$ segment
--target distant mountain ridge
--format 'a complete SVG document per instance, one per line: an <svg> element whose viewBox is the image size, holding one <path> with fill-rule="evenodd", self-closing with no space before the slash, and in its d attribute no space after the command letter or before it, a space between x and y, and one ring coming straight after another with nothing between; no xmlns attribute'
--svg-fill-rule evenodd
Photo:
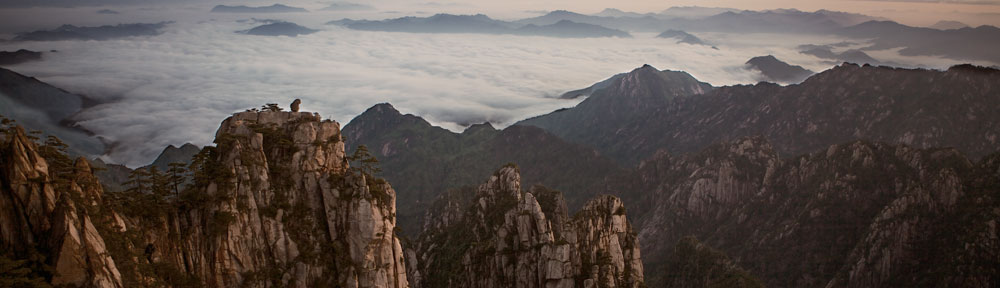
<svg viewBox="0 0 1000 288"><path fill-rule="evenodd" d="M823 10L808 12L791 9L785 9L758 11L689 7L685 8L672 8L655 15L644 14L640 15L625 13L609 13L593 15L586 15L564 10L554 10L545 15L514 21L521 24L547 25L563 20L568 20L580 23L587 23L627 31L660 32L669 29L688 31L744 33L749 32L782 33L830 33L839 28L859 24L867 21L887 19L858 14Z"/></svg>
<svg viewBox="0 0 1000 288"><path fill-rule="evenodd" d="M683 31L671 29L663 32L656 36L659 38L669 38L678 40L677 43L685 43L695 45L708 45L699 38L693 35Z"/></svg>
<svg viewBox="0 0 1000 288"><path fill-rule="evenodd" d="M602 37L632 37L628 32L586 23L580 23L569 20L564 20L542 25L522 24L496 20L482 14L468 15L437 14L429 17L405 17L378 21L345 19L327 22L328 25L337 25L357 30L420 33L469 33L526 35L573 38Z"/></svg>
<svg viewBox="0 0 1000 288"><path fill-rule="evenodd" d="M262 25L243 31L238 31L249 35L268 36L285 36L294 37L300 35L305 35L314 33L320 31L298 25L290 22L279 21Z"/></svg>
<svg viewBox="0 0 1000 288"><path fill-rule="evenodd" d="M849 63L879 65L883 63L882 62L873 58L866 53L860 50L854 49L847 50L839 53L833 52L831 45L800 45L798 48L802 54L812 55L822 59L826 59L837 64L847 62Z"/></svg>
<svg viewBox="0 0 1000 288"><path fill-rule="evenodd" d="M986 60L996 63L1000 63L1000 53L995 52L1000 48L1000 28L986 25L973 28L968 27L951 30L941 30L930 28L912 27L889 21L870 21L853 26L847 27L836 33L840 35L856 38L865 38L874 39L873 45L862 50L878 50L896 48L902 48L899 53L905 56L937 55L960 60Z"/></svg>
<svg viewBox="0 0 1000 288"><path fill-rule="evenodd" d="M218 13L290 13L307 12L309 11L303 8L287 6L282 4L274 4L270 6L264 6L254 7L242 5L236 6L218 5L212 8L209 12Z"/></svg>
<svg viewBox="0 0 1000 288"><path fill-rule="evenodd" d="M519 34L564 37L626 37L631 32L685 31L683 35L675 32L663 36L680 38L681 42L695 44L704 43L688 32L749 33L828 35L851 38L871 45L840 53L826 52L818 48L807 52L818 57L841 62L845 61L878 65L894 63L877 61L861 51L871 51L901 48L900 53L905 56L943 56L951 59L1000 62L1000 41L1000 28L989 26L940 30L932 28L912 27L896 23L884 18L852 13L824 10L810 12L791 9L779 9L758 11L695 7L675 7L662 12L641 14L608 9L593 15L587 15L564 10L556 10L540 16L516 20L509 22L492 19L484 15L462 15L440 14L428 17L406 17L376 21L343 19L326 23L358 30L427 33L458 33ZM948 28L956 27L956 23L946 23Z"/></svg>
<svg viewBox="0 0 1000 288"><path fill-rule="evenodd" d="M33 61L41 60L42 56L41 52L32 51L24 49L20 49L13 52L4 51L0 51L0 65L13 65Z"/></svg>
<svg viewBox="0 0 1000 288"><path fill-rule="evenodd" d="M953 21L943 20L938 22L928 27L931 28L942 30L948 30L959 29L968 27L970 26L966 24L958 21Z"/></svg>
<svg viewBox="0 0 1000 288"><path fill-rule="evenodd" d="M513 21L520 24L548 25L563 20L598 25L609 28L632 32L661 32L668 29L690 32L763 33L837 35L865 41L871 40L873 45L860 49L864 51L903 48L900 53L905 56L942 56L958 60L983 60L1000 63L1000 41L1000 29L992 26L982 26L974 28L960 27L961 23L944 23L943 29L912 27L896 23L884 18L844 12L821 10L810 12L788 9L765 10L761 11L716 9L700 7L674 7L658 14L637 14L612 10L592 15L586 15L563 10L552 11L545 15ZM844 60L849 58L858 63L883 64L875 61L862 61L852 55L841 57L829 57Z"/></svg>
<svg viewBox="0 0 1000 288"><path fill-rule="evenodd" d="M51 30L40 30L32 32L20 33L12 40L17 41L50 41L73 40L95 40L100 41L126 37L147 36L154 36L162 34L162 29L172 22L161 22L159 23L140 23L128 24L108 25L92 27L80 27L66 24Z"/></svg>
<svg viewBox="0 0 1000 288"><path fill-rule="evenodd" d="M786 83L799 83L815 73L800 66L788 64L778 59L772 55L753 57L744 64L749 69L755 70L760 72L764 81Z"/></svg>
<svg viewBox="0 0 1000 288"><path fill-rule="evenodd" d="M376 10L375 7L366 4L346 2L335 2L326 7L319 10L328 11L361 11Z"/></svg>

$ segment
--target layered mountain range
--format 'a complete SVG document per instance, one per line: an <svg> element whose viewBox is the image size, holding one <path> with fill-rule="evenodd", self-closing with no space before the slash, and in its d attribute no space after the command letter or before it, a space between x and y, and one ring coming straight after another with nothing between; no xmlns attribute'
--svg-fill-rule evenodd
<svg viewBox="0 0 1000 288"><path fill-rule="evenodd" d="M890 62L881 62L870 57L865 51L885 51L897 48L900 55L941 57L963 61L986 61L1000 64L996 51L1000 48L1000 29L994 26L960 27L953 29L941 29L909 26L890 21L884 18L852 13L823 10L808 12L791 9L781 9L757 11L698 7L675 7L659 13L640 14L608 9L592 16L564 10L556 10L540 16L511 21L496 20L481 14L471 15L438 14L428 17L406 17L382 20L360 20L342 19L326 23L358 30L429 33L469 33L534 35L556 37L631 37L629 33L646 32L662 33L659 37L676 39L683 43L706 45L696 36L689 33L750 33L783 34L792 36L811 35L851 39L857 45L848 49L803 49L803 53L834 61L864 64L900 66Z"/></svg>
<svg viewBox="0 0 1000 288"><path fill-rule="evenodd" d="M0 195L2 248L5 280L86 287L185 286L516 287L788 287L839 287L988 286L998 281L1000 167L997 148L1000 70L961 64L942 71L842 64L795 85L760 84L714 87L680 71L661 71L647 65L576 91L585 99L576 106L533 118L500 130L487 123L474 125L459 134L434 126L415 115L403 115L389 104L376 105L344 126L308 112L283 112L275 107L237 113L223 121L213 146L169 148L154 165L130 171L116 189L105 189L88 160L68 158L66 145L55 139L39 140L6 121L0 144Z"/></svg>
<svg viewBox="0 0 1000 288"><path fill-rule="evenodd" d="M50 30L40 30L29 32L21 33L12 39L14 41L52 41L75 40L93 40L100 41L127 37L150 36L154 36L162 34L164 28L172 22L162 22L158 23L138 23L84 27L66 24Z"/></svg>
<svg viewBox="0 0 1000 288"><path fill-rule="evenodd" d="M344 128L348 142L368 145L385 166L412 167L425 162L447 170L423 175L387 172L385 176L395 183L426 183L401 192L446 198L474 194L461 179L490 172L488 168L474 168L482 160L458 155L489 155L501 159L532 158L540 150L547 160L521 167L526 185L540 184L563 191L570 211L582 209L584 200L602 194L616 194L626 205L638 231L646 275L644 282L651 286L727 283L731 286L842 286L977 285L992 282L997 249L996 215L995 189L989 188L998 176L992 166L999 120L990 111L1000 108L995 88L1000 81L1000 71L967 65L954 66L946 71L903 69L845 64L788 87L769 83L714 88L682 72L662 71L646 66L577 91L591 93L580 105L524 121L499 132L534 131L537 137L518 137L516 141L490 141L497 133L473 134L485 125L476 125L461 134L434 127L414 115L401 115L385 103L374 107ZM462 205L420 200L409 209L430 211L425 220L432 221L439 210L460 216ZM567 183L529 175L543 170L548 177L575 178L577 187L567 188ZM450 146L441 144L475 138L469 135L479 135L478 140ZM484 142L493 143L488 149L463 150ZM951 261L943 256L931 261L928 255L946 255L962 259ZM679 260L678 253L700 258ZM537 125L545 130L539 131L521 125ZM442 196L449 189L466 190ZM699 264L719 269L698 270Z"/></svg>
<svg viewBox="0 0 1000 288"><path fill-rule="evenodd" d="M517 23L497 20L481 14L470 15L437 14L429 17L406 17L383 20L357 20L345 19L327 22L328 25L337 25L356 30L422 33L470 33L527 35L540 36L574 38L603 37L632 37L629 33L620 30L607 28L599 25L563 20L541 25L530 23Z"/></svg>
<svg viewBox="0 0 1000 288"><path fill-rule="evenodd" d="M434 261L457 253L426 240L405 254L396 221L396 191L378 173L374 158L360 150L347 156L338 123L312 113L254 109L232 115L223 122L216 135L215 146L167 148L155 164L131 171L121 190L105 190L88 160L69 158L66 145L54 137L42 142L6 119L0 139L0 212L0 240L3 283L15 285L89 287L437 287L437 276L456 271L435 268L446 261ZM481 206L460 202L470 214L485 218L474 231L462 230L473 226L448 226L449 218L429 218L425 239L434 239L443 229L478 235L476 239L454 238L456 245L475 247L473 257L490 250L497 261L515 260L495 269L482 259L469 260L487 266L467 266L481 273L454 284L457 288L472 283L502 287L517 284L527 287L588 285L640 287L643 277L637 235L625 218L623 202L611 196L594 199L571 221L557 191L533 192L547 198L540 202L529 192L520 191L520 177L513 165L499 170L479 191ZM478 245L489 242L493 248Z"/></svg>
<svg viewBox="0 0 1000 288"><path fill-rule="evenodd" d="M236 6L218 5L212 8L209 12L216 13L285 13L310 12L303 8L289 6L281 4L274 4L269 6L252 6L240 5Z"/></svg>

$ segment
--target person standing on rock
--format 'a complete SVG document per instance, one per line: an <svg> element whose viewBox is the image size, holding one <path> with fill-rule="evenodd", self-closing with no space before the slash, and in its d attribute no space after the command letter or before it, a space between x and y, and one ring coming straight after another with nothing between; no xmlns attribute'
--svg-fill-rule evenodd
<svg viewBox="0 0 1000 288"><path fill-rule="evenodd" d="M290 107L292 112L299 112L299 107L301 103L301 101L300 99L296 99L291 103Z"/></svg>

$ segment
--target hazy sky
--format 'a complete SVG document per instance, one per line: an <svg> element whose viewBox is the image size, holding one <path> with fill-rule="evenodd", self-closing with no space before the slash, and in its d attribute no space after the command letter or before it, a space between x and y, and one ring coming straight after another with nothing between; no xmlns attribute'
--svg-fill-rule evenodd
<svg viewBox="0 0 1000 288"><path fill-rule="evenodd" d="M317 10L335 2L348 2L363 3L375 7L383 17L441 12L458 13L483 13L498 18L516 18L530 16L533 12L563 9L583 13L594 13L609 7L627 11L642 12L658 12L673 6L726 7L753 10L791 8L808 11L824 9L851 12L886 17L908 25L927 26L941 20L957 20L974 26L986 24L1000 26L1000 0L796 0L762 0L756 1L734 0L677 0L673 1L651 0L553 0L547 1L525 0L489 1L469 0L381 0L363 1L281 0L231 0L209 1L181 0L1 0L0 5L0 19L0 29L9 30L14 27L23 27L26 22L43 22L47 19L66 21L87 22L94 17L94 7L128 9L153 9L140 14L148 16L157 12L177 15L177 11L169 11L168 7L203 11L207 7L219 4L269 5L275 3L280 3ZM50 9L24 8L37 6L48 7L75 7L62 9ZM119 16L124 19L131 19L125 16Z"/></svg>

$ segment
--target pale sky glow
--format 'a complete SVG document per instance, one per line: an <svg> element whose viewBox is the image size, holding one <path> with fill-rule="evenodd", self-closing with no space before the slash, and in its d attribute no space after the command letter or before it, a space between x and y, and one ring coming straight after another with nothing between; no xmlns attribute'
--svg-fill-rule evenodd
<svg viewBox="0 0 1000 288"><path fill-rule="evenodd" d="M242 5L269 5L277 3L306 8L317 17L327 19L340 17L355 18L387 18L411 15L417 16L437 13L486 14L494 18L511 19L535 16L543 11L568 10L584 14L595 13L608 7L633 12L658 12L674 6L724 7L750 10L793 9L812 11L823 9L857 13L888 18L904 24L916 26L928 26L942 20L959 21L973 26L984 25L1000 26L1000 0L944 0L940 1L928 0L768 0L754 1L732 0L686 0L666 1L644 0L621 1L569 0L540 1L528 0L487 1L461 0L384 0L362 1L270 0L230 0L212 1L174 0L153 1L148 0L0 0L0 33L8 34L20 31L14 29L40 26L29 23L55 25L48 22L72 22L81 24L106 23L109 19L125 21L156 20L168 20L177 18L184 14L204 13L216 4ZM333 2L346 2L363 3L375 7L378 11L362 12L341 12L317 11ZM23 7L42 5L46 3L77 3L74 8L50 8L29 8ZM101 15L111 17L96 17L95 12L103 7L130 12L119 15Z"/></svg>

